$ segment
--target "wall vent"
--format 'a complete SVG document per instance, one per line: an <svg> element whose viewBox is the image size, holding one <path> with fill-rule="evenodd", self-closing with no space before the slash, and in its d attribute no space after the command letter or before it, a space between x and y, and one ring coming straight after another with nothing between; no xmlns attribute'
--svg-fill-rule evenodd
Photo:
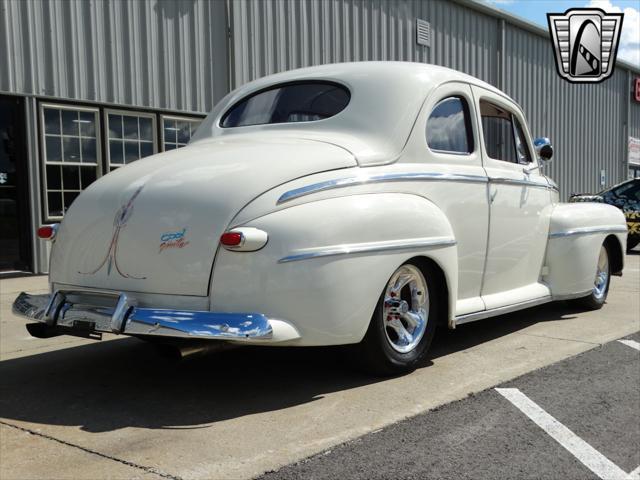
<svg viewBox="0 0 640 480"><path fill-rule="evenodd" d="M417 44L429 47L431 46L431 32L430 23L424 20L420 19L416 19L416 38Z"/></svg>

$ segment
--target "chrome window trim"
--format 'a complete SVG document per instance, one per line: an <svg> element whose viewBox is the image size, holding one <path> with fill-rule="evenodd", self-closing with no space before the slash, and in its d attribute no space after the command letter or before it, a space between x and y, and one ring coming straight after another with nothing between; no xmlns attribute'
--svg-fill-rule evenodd
<svg viewBox="0 0 640 480"><path fill-rule="evenodd" d="M278 263L285 263L316 258L332 256L399 250L422 248L443 247L447 247L456 245L456 240L450 237L439 237L435 238L428 238L406 239L394 241L378 242L374 242L359 244L350 244L330 246L300 250L296 253L284 257L278 260Z"/></svg>
<svg viewBox="0 0 640 480"><path fill-rule="evenodd" d="M577 228L559 232L554 232L549 234L549 238L559 238L569 236L592 234L601 233L627 233L627 226L618 225L616 226L585 227Z"/></svg>
<svg viewBox="0 0 640 480"><path fill-rule="evenodd" d="M298 188L290 190L281 195L276 203L278 205L306 195L343 187L363 185L373 183L393 182L402 181L455 181L485 183L489 181L486 176L439 173L393 173L348 177L324 181Z"/></svg>

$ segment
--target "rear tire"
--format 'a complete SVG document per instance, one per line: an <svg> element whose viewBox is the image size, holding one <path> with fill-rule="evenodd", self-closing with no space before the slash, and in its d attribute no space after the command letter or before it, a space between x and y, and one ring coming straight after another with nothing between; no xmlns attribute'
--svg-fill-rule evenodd
<svg viewBox="0 0 640 480"><path fill-rule="evenodd" d="M590 295L585 297L574 300L575 305L588 310L596 310L602 308L606 300L608 294L611 276L610 253L606 244L603 244L601 248L595 275L594 286Z"/></svg>
<svg viewBox="0 0 640 480"><path fill-rule="evenodd" d="M438 277L433 267L412 262L406 262L393 273L380 297L368 329L362 342L354 347L357 362L367 371L376 375L385 376L396 375L413 371L425 357L433 339L436 327L439 304L441 300L437 295L436 281Z"/></svg>

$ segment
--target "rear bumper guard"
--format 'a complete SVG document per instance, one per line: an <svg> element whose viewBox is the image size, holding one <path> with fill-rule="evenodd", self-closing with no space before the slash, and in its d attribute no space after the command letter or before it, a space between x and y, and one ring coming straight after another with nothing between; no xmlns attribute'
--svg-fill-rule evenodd
<svg viewBox="0 0 640 480"><path fill-rule="evenodd" d="M224 313L200 311L144 308L139 307L124 293L117 294L113 293L66 291L57 291L51 295L44 294L36 295L23 292L14 301L12 310L14 314L48 325L52 329L59 327L64 331L112 333L130 335L148 335L165 337L234 340L251 339L256 340L272 338L273 329L267 317L259 313Z"/></svg>

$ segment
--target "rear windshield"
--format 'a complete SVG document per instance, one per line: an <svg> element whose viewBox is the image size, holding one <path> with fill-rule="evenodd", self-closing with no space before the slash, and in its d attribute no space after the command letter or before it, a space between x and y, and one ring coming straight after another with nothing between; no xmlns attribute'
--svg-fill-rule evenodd
<svg viewBox="0 0 640 480"><path fill-rule="evenodd" d="M336 83L315 81L316 82L307 82L291 83L273 87L254 94L238 102L226 112L222 119L221 124L223 128L268 124L317 121L331 117L342 111L348 104L350 100L350 94L347 88Z"/></svg>

